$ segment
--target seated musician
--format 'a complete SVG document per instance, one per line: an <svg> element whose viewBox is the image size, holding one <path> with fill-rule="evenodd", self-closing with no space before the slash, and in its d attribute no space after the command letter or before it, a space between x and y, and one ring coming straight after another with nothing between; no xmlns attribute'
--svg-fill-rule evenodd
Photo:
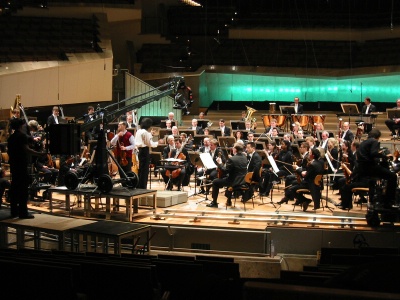
<svg viewBox="0 0 400 300"><path fill-rule="evenodd" d="M182 141L183 146L188 150L193 150L193 138L188 138L186 133L182 133L181 132L180 137Z"/></svg>
<svg viewBox="0 0 400 300"><path fill-rule="evenodd" d="M277 121L276 119L272 119L270 122L270 127L266 129L265 133L266 133L267 136L271 136L273 132L273 129L277 129L276 130L279 134L279 130L277 126Z"/></svg>
<svg viewBox="0 0 400 300"><path fill-rule="evenodd" d="M217 200L220 188L225 187L231 187L235 188L245 183L245 177L247 173L247 159L245 155L242 155L243 151L243 146L236 144L233 147L234 156L230 157L226 162L224 166L221 156L217 158L217 163L218 169L222 170L227 176L223 178L218 178L213 180L212 185L212 202L206 206L213 207L217 208L218 204ZM227 198L226 206L231 206L232 191L227 190L225 194Z"/></svg>
<svg viewBox="0 0 400 300"><path fill-rule="evenodd" d="M253 174L251 180L253 182L257 182L259 183L261 179L260 175L260 171L262 164L262 159L260 155L256 152L256 146L254 142L248 142L246 146L247 157L248 161L248 172L253 172ZM252 196L254 192L254 190L250 190L250 195ZM254 188L253 184L251 187Z"/></svg>
<svg viewBox="0 0 400 300"><path fill-rule="evenodd" d="M116 146L114 150L115 155L119 164L124 172L132 172L132 153L135 146L135 138L133 134L127 130L127 124L124 120L118 123L118 133L113 137L111 141L111 145Z"/></svg>
<svg viewBox="0 0 400 300"><path fill-rule="evenodd" d="M170 158L171 156L172 151L175 149L175 140L173 136L171 135L170 134L167 138L167 145L163 150L163 159Z"/></svg>
<svg viewBox="0 0 400 300"><path fill-rule="evenodd" d="M324 165L323 161L319 159L320 153L318 149L312 149L309 154L310 162L307 167L306 170L301 172L302 180L297 186L294 192L295 197L296 201L294 205L303 205L303 211L307 210L308 206L311 202L311 200L306 198L303 194L297 192L297 190L302 189L309 189L311 193L312 199L314 203L314 210L320 209L320 204L321 192L322 186L315 185L314 180L316 176L324 174Z"/></svg>
<svg viewBox="0 0 400 300"><path fill-rule="evenodd" d="M194 130L196 134L203 134L203 130L201 126L198 126L198 122L197 119L192 119L192 125L193 126L189 127L189 129Z"/></svg>
<svg viewBox="0 0 400 300"><path fill-rule="evenodd" d="M334 138L328 138L327 146L327 150L325 155L328 155L332 164L333 168L329 165L328 173L331 174L335 172L339 169L339 145L338 141Z"/></svg>
<svg viewBox="0 0 400 300"><path fill-rule="evenodd" d="M35 167L37 171L42 177L43 175L43 182L48 184L55 185L59 174L59 170L55 168L54 163L52 159L50 154L48 154L47 157L42 156L37 158L35 162Z"/></svg>
<svg viewBox="0 0 400 300"><path fill-rule="evenodd" d="M295 114L303 114L303 105L299 103L299 97L295 97L293 103L291 103L291 106L295 106L294 107Z"/></svg>
<svg viewBox="0 0 400 300"><path fill-rule="evenodd" d="M169 169L167 164L163 170L161 170L161 174L167 187L167 190L172 190L173 184L177 185L179 191L181 190L181 186L185 185L185 181L188 182L187 177L191 175L190 166L191 164L189 155L187 150L183 147L182 140L178 137L175 141L175 147L170 153L170 158L179 159L183 160L185 162L177 162L176 165L173 161L170 166L174 166Z"/></svg>
<svg viewBox="0 0 400 300"><path fill-rule="evenodd" d="M166 120L166 129L172 130L172 121L170 120Z"/></svg>
<svg viewBox="0 0 400 300"><path fill-rule="evenodd" d="M385 120L385 124L390 131L391 131L391 135L393 136L397 135L396 130L399 130L400 128L400 118L396 118L394 119L389 119ZM395 109L400 109L400 97L396 102L396 107L393 108Z"/></svg>
<svg viewBox="0 0 400 300"><path fill-rule="evenodd" d="M340 189L340 188L344 183L345 185L346 178L342 178L345 174L343 166L343 164L346 164L346 168L351 171L352 171L355 165L356 160L355 156L351 150L350 142L345 140L341 145L341 148L339 152L338 167L342 166L338 170L337 174L339 174L343 176L336 176L333 181L332 189L335 190Z"/></svg>
<svg viewBox="0 0 400 300"><path fill-rule="evenodd" d="M303 139L304 135L303 136L303 131L301 127L299 122L297 120L296 123L295 121L293 125L292 123L293 130L292 128L292 133L295 138L298 139Z"/></svg>
<svg viewBox="0 0 400 300"><path fill-rule="evenodd" d="M225 121L224 119L220 119L219 122L219 127L221 131L221 136L231 136L231 128L230 128L226 126L225 125Z"/></svg>
<svg viewBox="0 0 400 300"><path fill-rule="evenodd" d="M246 131L250 132L255 133L255 131L252 127L252 125L250 121L246 121L245 124L245 131Z"/></svg>
<svg viewBox="0 0 400 300"><path fill-rule="evenodd" d="M224 154L221 148L218 147L218 141L215 139L213 139L209 141L209 152L208 152L212 158L215 164L218 165L217 162L217 157L221 157L222 164L223 163L225 163L226 159ZM215 167L214 169L210 169L204 170L197 175L201 176L205 175L208 179L205 181L203 181L203 183L207 183L211 182L219 176L217 175L221 175ZM200 187L200 193L207 194L208 194L210 189L210 185L207 185L205 190L204 186ZM204 140L204 145L206 145L206 137Z"/></svg>
<svg viewBox="0 0 400 300"><path fill-rule="evenodd" d="M281 149L278 155L274 157L276 163L279 170L277 173L271 169L264 173L263 181L260 187L260 194L263 196L269 196L271 188L272 190L273 181L278 181L280 177L286 176L290 174L289 167L291 170L293 161L293 156L290 145L290 142L286 140L281 140Z"/></svg>
<svg viewBox="0 0 400 300"><path fill-rule="evenodd" d="M299 146L299 150L301 157L297 165L293 164L294 174L293 174L286 176L285 181L285 195L281 200L276 203L280 205L284 203L288 204L288 200L294 200L294 193L295 189L291 189L291 188L301 182L301 172L305 170L306 170L309 160L309 153L310 147L308 143L304 142Z"/></svg>
<svg viewBox="0 0 400 300"><path fill-rule="evenodd" d="M354 134L350 129L350 127L349 122L344 122L342 126L341 132L341 136L338 139L338 140L340 144L344 141L347 141L351 143L354 139Z"/></svg>
<svg viewBox="0 0 400 300"><path fill-rule="evenodd" d="M173 126L172 129L172 133L171 133L174 137L175 138L179 137L179 131L177 126Z"/></svg>

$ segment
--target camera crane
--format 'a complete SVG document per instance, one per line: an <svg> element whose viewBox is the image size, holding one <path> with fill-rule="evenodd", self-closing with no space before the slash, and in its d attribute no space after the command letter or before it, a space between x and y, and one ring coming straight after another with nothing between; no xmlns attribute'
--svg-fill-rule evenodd
<svg viewBox="0 0 400 300"><path fill-rule="evenodd" d="M96 182L98 189L105 193L109 192L112 190L114 183L125 183L128 188L136 188L138 181L137 175L133 172L125 173L114 157L106 146L106 140L104 130L105 126L111 121L131 110L138 109L145 105L158 100L172 93L176 93L184 78L180 76L172 77L169 82L146 92L141 94L124 99L120 102L126 103L128 101L134 100L137 101L112 111L109 109L117 104L112 104L103 108L97 107L95 114L98 116L94 120L80 125L80 130L74 130L78 132L82 132L99 125L100 130L95 156L94 178L98 177ZM72 190L77 188L80 182L85 181L89 177L80 178L74 173L68 173L65 177L65 183L68 189ZM120 174L120 179L112 179L109 173L107 159L108 155L116 164Z"/></svg>

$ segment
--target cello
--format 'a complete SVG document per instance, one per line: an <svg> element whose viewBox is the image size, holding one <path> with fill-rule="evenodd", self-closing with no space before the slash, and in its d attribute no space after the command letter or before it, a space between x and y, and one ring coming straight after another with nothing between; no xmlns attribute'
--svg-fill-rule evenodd
<svg viewBox="0 0 400 300"><path fill-rule="evenodd" d="M181 168L179 168L177 167L177 168L171 171L172 170L167 169L165 175L174 179L180 176L181 172ZM186 160L186 157L181 151L175 159ZM176 166L180 165L179 164L179 162L173 162L172 165Z"/></svg>

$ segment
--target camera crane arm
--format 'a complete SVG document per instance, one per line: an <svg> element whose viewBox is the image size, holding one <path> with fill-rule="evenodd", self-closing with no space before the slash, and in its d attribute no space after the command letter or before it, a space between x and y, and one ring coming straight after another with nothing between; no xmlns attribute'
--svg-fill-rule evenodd
<svg viewBox="0 0 400 300"><path fill-rule="evenodd" d="M145 105L158 100L172 93L176 93L179 86L184 79L185 78L181 76L177 76L172 78L169 82L162 85L158 87L144 93L124 99L120 102L125 102L131 100L137 99L144 98L144 99L115 110L113 111L109 111L109 108L115 105L115 103L103 108L98 107L95 113L101 116L102 113L102 117L98 117L92 121L85 123L80 125L81 132L85 131L101 124L107 124L111 120L116 118L130 110L137 109ZM146 97L149 93L157 92L157 94ZM166 88L166 89L161 91L160 90Z"/></svg>

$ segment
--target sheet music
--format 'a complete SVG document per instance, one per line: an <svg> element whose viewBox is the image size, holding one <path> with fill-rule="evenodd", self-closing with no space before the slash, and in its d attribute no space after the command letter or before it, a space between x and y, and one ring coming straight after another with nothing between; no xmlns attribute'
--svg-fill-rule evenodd
<svg viewBox="0 0 400 300"><path fill-rule="evenodd" d="M327 155L325 155L325 157L328 163L331 168L331 169L335 174L337 171L338 170L334 168L330 159L329 154L328 156L329 151L327 151Z"/></svg>
<svg viewBox="0 0 400 300"><path fill-rule="evenodd" d="M275 173L279 172L279 168L278 168L276 163L272 155L267 155L269 161Z"/></svg>
<svg viewBox="0 0 400 300"><path fill-rule="evenodd" d="M201 153L200 156L200 158L205 168L206 167L208 169L212 169L217 168L217 166L214 162L210 154L208 153Z"/></svg>

